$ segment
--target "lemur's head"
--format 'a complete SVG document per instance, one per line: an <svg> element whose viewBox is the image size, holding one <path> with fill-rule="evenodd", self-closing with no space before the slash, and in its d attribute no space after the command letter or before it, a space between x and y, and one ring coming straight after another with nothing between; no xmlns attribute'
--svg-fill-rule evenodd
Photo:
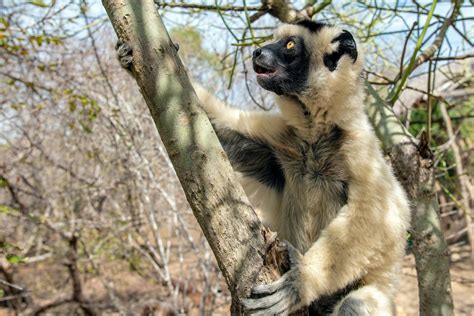
<svg viewBox="0 0 474 316"><path fill-rule="evenodd" d="M272 91L280 95L314 96L322 93L329 88L334 93L341 89L350 93L351 88L355 86L362 68L362 64L354 38L348 31L329 25L308 20L304 20L294 24L285 24L276 29L274 42L258 49L253 52L253 67L257 75L257 81L264 89Z"/></svg>

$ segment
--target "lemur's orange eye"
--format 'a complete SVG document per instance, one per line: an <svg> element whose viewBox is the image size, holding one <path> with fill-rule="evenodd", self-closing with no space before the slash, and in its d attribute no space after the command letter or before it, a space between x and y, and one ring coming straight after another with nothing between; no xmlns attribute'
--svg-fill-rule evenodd
<svg viewBox="0 0 474 316"><path fill-rule="evenodd" d="M295 45L295 42L293 41L289 41L286 46L287 49L293 49Z"/></svg>

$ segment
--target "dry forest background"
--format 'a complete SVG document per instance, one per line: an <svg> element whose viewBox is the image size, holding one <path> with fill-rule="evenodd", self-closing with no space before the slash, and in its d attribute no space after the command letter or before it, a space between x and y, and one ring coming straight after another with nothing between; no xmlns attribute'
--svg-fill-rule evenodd
<svg viewBox="0 0 474 316"><path fill-rule="evenodd" d="M229 313L231 296L215 258L192 212L145 103L133 78L120 68L114 50L117 38L101 2L88 0L0 0L0 315L224 315ZM282 21L292 21L303 16L344 26L356 35L366 58L367 106L375 125L385 121L372 113L385 113L371 104L388 106L413 140L417 140L417 152L434 172L428 184L403 183L418 188L409 194L416 205L426 190L434 206L426 211L438 212L444 239L440 237L440 247L449 267L455 315L474 314L473 226L474 186L474 3L466 1L340 1L322 0L162 1L154 0L190 77L227 102L245 110L276 111L271 95L256 85L250 61L252 49L271 40L272 29ZM417 228L426 218L420 217L407 235L407 250L397 308L398 315L417 315L419 311L417 271L430 271L433 252L421 252ZM399 141L381 133L381 142L399 177L406 179L394 149Z"/></svg>

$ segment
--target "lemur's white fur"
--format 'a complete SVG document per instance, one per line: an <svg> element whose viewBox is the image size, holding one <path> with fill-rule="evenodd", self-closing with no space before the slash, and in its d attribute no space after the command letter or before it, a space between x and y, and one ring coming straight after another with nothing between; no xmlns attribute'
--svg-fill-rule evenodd
<svg viewBox="0 0 474 316"><path fill-rule="evenodd" d="M334 312L335 316L343 305L351 299L362 300L368 315L392 315L394 311L393 299L404 253L405 239L410 220L409 206L404 192L384 159L379 147L379 143L364 111L364 87L360 74L363 62L361 56L354 62L346 55L339 60L336 70L331 72L323 64L323 56L336 50L338 44L331 41L343 31L336 27L325 26L316 35L303 27L295 25L282 25L275 33L276 40L289 36L301 36L311 56L311 66L308 79L310 88L298 96L310 111L313 124L307 125L307 118L293 99L285 96L277 96L280 113L245 112L227 107L201 87L195 89L215 128L228 128L249 136L264 140L273 146L283 146L280 136L289 125L294 128L298 137L309 142L313 141L328 124L335 124L345 131L347 137L342 149L349 171L349 187L347 203L331 218L321 220L318 216L320 210L311 209L311 205L317 205L318 195L300 192L301 198L308 207L308 220L302 221L303 227L288 227L287 217L281 215L284 195L252 179L243 177L241 183L265 224L293 243L303 254L298 260L298 286L301 296L301 305L307 305L322 295L330 294L359 279L363 285L340 301ZM315 225L320 228L311 238L301 237L301 232L312 232L314 228L304 226Z"/></svg>

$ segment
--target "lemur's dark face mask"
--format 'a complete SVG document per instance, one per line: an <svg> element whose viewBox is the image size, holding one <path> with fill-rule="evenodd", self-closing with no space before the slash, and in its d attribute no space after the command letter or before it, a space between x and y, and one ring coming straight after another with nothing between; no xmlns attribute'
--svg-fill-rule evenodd
<svg viewBox="0 0 474 316"><path fill-rule="evenodd" d="M256 73L258 84L265 89L277 93L278 95L287 94L296 94L304 90L307 83L310 59L305 47L303 37L291 36L257 49L253 53L253 68Z"/></svg>

